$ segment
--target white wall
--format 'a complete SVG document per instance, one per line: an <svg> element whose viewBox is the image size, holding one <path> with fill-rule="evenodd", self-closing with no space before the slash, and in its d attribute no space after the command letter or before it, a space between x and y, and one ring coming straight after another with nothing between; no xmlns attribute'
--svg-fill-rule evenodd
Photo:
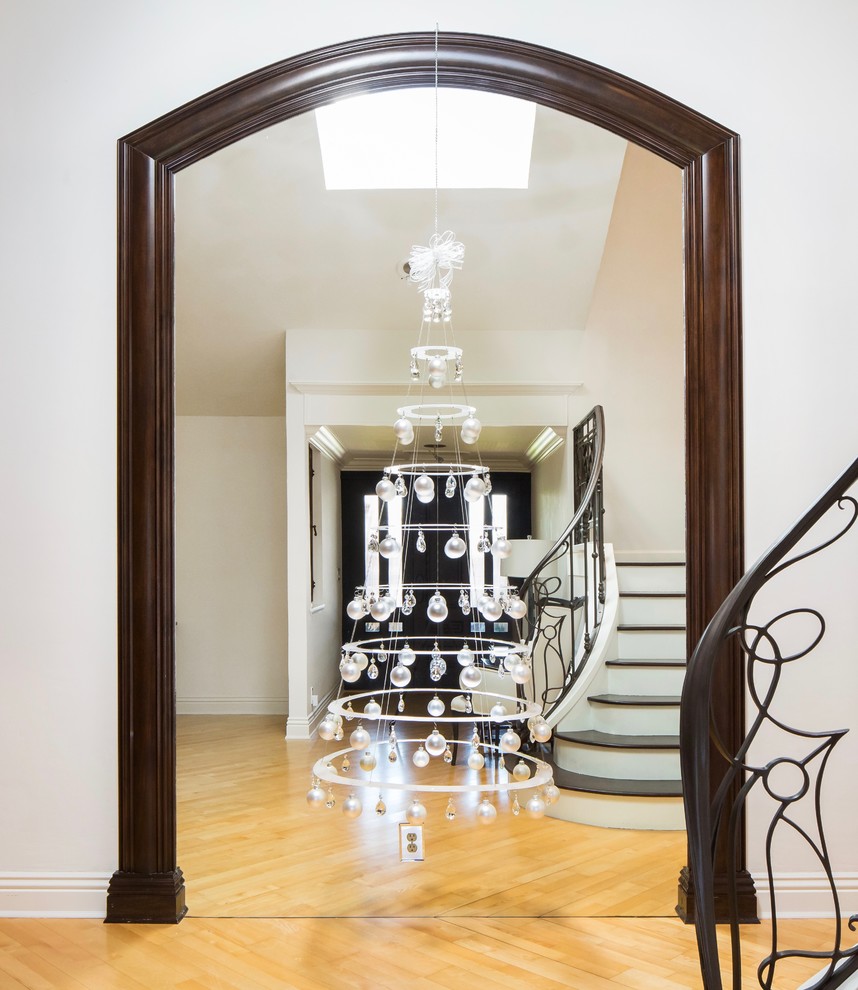
<svg viewBox="0 0 858 990"><path fill-rule="evenodd" d="M285 714L287 707L285 495L285 418L279 417L179 416L176 422L176 613L177 711L181 714Z"/></svg>
<svg viewBox="0 0 858 990"><path fill-rule="evenodd" d="M682 265L682 189L679 169L631 144L627 151L585 331L571 367L583 381L583 388L569 396L569 442L534 469L534 530L540 538L555 538L570 520L573 507L572 481L572 428L597 404L604 406L606 426L604 479L606 539L621 553L685 553L683 272Z"/></svg>
<svg viewBox="0 0 858 990"><path fill-rule="evenodd" d="M6 4L0 44L0 91L9 152L0 158L0 189L4 189L0 305L5 347L0 370L4 479L0 570L6 615L1 627L0 792L9 797L0 808L1 876L79 876L81 889L116 866L115 146L116 138L247 71L314 47L374 34L441 27L511 37L562 49L640 80L738 131L742 137L744 333L747 556L752 559L851 458L858 447L854 378L858 355L853 283L858 206L853 187L858 135L850 124L858 78L852 43L858 31L858 5L842 0L819 4L733 0L706 5L669 0L546 1L540 4L438 1L430 14L389 0L364 5L331 0L303 7L263 0L242 3L160 0L134 5L103 0L84 0L74 5L14 0ZM825 674L839 690L803 695L803 716L823 724L850 724L858 691L858 613L854 608L855 554L838 557L826 577L835 587L827 609L831 658ZM840 796L833 816L841 870L858 870L858 851L850 840L858 809L855 792ZM84 911L97 902L80 893Z"/></svg>

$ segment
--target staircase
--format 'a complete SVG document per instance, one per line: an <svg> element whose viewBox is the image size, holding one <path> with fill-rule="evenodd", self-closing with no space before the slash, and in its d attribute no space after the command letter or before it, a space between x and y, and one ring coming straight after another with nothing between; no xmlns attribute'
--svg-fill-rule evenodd
<svg viewBox="0 0 858 990"><path fill-rule="evenodd" d="M553 757L556 783L561 790L561 799L551 810L560 818L598 826L643 829L680 829L684 827L679 766L679 704L686 663L685 598L685 564L675 561L616 561L619 596L615 648L588 685L585 693L555 729Z"/></svg>

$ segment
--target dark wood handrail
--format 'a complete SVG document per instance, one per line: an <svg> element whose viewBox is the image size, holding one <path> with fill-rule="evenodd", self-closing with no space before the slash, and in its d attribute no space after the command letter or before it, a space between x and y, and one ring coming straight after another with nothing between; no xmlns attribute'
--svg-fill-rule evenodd
<svg viewBox="0 0 858 990"><path fill-rule="evenodd" d="M791 657L783 657L769 629L775 620L764 630L748 624L748 613L757 594L776 574L833 544L849 530L858 516L858 501L846 494L858 478L858 458L756 562L733 589L709 623L689 661L683 689L680 718L680 752L689 854L689 865L698 900L695 920L704 990L723 990L717 945L713 855L716 844L726 842L729 849L735 848L733 829L741 821L729 796L734 795L740 805L754 784L776 760L763 767L753 767L747 762L750 745L764 721L773 721L767 710L780 675L780 665ZM716 668L734 644L740 644L749 676L754 662L767 662L773 669L771 688L752 698L758 711L736 752L730 752L719 736L712 717L713 683ZM814 986L814 990L839 986L848 974L858 970L858 956L853 949L841 949L841 930L838 918L833 949L818 956L825 969ZM805 536L835 507L849 510L849 516L834 535L810 549L789 556ZM822 760L818 770L818 788L830 748L847 730L818 733L789 728L778 722L779 727L817 744L811 755ZM733 987L740 986L739 924L736 893L728 892L733 954ZM768 986L779 958L803 953L785 951L777 947L777 918L773 900L773 954L763 962L759 976L761 986ZM789 609L783 617L801 612L813 615L820 627L819 635L800 656L810 652L820 640L825 627L823 616L811 609ZM838 903L823 835L819 844L835 907ZM774 660L760 657L754 652L763 637L775 654ZM722 777L714 780L713 755L724 757ZM776 821L772 821L766 841L770 843ZM783 820L784 798L778 820ZM822 833L821 815L816 820ZM727 816L728 803L734 812Z"/></svg>

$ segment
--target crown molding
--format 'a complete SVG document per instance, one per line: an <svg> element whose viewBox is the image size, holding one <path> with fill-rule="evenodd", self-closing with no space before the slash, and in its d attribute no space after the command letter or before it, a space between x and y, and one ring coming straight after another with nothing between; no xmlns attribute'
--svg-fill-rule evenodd
<svg viewBox="0 0 858 990"><path fill-rule="evenodd" d="M405 398L416 393L405 384L390 382L343 382L321 381L300 381L290 380L288 384L301 394L312 395L397 396ZM583 386L583 382L482 382L459 386L467 396L488 395L526 396L567 395L577 393Z"/></svg>
<svg viewBox="0 0 858 990"><path fill-rule="evenodd" d="M319 451L337 463L341 465L346 455L346 449L338 437L328 427L322 426L308 438L308 442Z"/></svg>
<svg viewBox="0 0 858 990"><path fill-rule="evenodd" d="M527 449L526 456L529 462L534 465L543 460L565 443L565 439L549 426L546 426L531 443Z"/></svg>

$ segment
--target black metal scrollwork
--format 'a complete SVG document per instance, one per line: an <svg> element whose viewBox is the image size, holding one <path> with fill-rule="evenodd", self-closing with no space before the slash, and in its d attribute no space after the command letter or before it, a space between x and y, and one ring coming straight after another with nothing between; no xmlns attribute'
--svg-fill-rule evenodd
<svg viewBox="0 0 858 990"><path fill-rule="evenodd" d="M858 478L858 459L800 519L747 573L712 619L689 662L682 699L680 741L689 847L689 863L697 893L696 927L705 990L721 990L723 985L716 938L712 863L715 849L725 842L732 876L736 876L741 812L751 792L761 789L774 809L764 838L772 927L771 952L758 964L757 979L763 990L773 989L779 963L791 958L818 960L822 968L811 990L833 990L858 970L858 945L845 947L839 899L826 840L822 812L822 790L825 771L834 748L848 729L818 732L789 725L777 709L777 690L788 666L809 657L822 641L826 631L825 618L815 607L790 608L761 623L750 618L760 591L786 569L818 553L840 540L858 519L858 501L846 492ZM797 837L822 869L830 891L833 919L833 944L827 952L781 947L774 864L777 841ZM743 659L752 714L745 737L735 753L727 749L710 714L714 672L718 663L736 655L736 646ZM737 990L742 984L738 895L735 886L728 891L732 955L732 986ZM819 521L834 509L848 513L832 535L811 548L789 556ZM712 762L711 743L724 759L718 770ZM716 772L722 773L712 802L710 781ZM784 754L769 758L756 755L774 750ZM847 922L853 932L858 915Z"/></svg>

